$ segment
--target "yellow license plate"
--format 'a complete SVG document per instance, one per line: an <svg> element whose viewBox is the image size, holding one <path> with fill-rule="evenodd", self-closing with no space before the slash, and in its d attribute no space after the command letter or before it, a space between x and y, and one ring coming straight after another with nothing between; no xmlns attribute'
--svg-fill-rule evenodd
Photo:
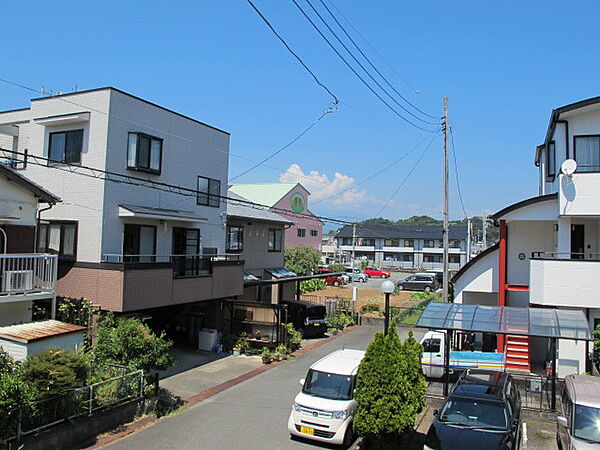
<svg viewBox="0 0 600 450"><path fill-rule="evenodd" d="M313 436L314 434L314 429L312 428L301 426L301 433Z"/></svg>
<svg viewBox="0 0 600 450"><path fill-rule="evenodd" d="M318 327L319 326L322 324L318 323L314 323L313 325Z"/></svg>

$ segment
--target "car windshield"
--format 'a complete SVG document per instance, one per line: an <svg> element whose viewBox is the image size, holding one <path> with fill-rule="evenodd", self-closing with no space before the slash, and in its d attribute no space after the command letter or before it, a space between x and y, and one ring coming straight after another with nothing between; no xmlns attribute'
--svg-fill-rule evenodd
<svg viewBox="0 0 600 450"><path fill-rule="evenodd" d="M442 411L439 416L439 422L472 428L488 428L502 430L507 429L507 416L505 407L502 403L482 400L458 397L451 397L446 403Z"/></svg>
<svg viewBox="0 0 600 450"><path fill-rule="evenodd" d="M302 392L308 395L336 400L348 400L352 399L353 386L354 376L334 374L312 370L309 370Z"/></svg>
<svg viewBox="0 0 600 450"><path fill-rule="evenodd" d="M600 442L600 408L597 408L579 405L575 405L574 426L574 437L590 442Z"/></svg>

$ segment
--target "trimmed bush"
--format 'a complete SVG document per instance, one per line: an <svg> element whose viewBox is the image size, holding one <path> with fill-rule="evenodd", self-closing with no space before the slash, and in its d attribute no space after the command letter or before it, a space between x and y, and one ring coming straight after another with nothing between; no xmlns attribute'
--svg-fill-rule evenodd
<svg viewBox="0 0 600 450"><path fill-rule="evenodd" d="M361 308L361 313L379 312L380 310L380 305L376 303L366 303L368 304L364 304Z"/></svg>
<svg viewBox="0 0 600 450"><path fill-rule="evenodd" d="M326 282L322 279L314 278L316 279L305 280L300 282L300 287L301 293L313 292L321 290L326 288L327 286Z"/></svg>

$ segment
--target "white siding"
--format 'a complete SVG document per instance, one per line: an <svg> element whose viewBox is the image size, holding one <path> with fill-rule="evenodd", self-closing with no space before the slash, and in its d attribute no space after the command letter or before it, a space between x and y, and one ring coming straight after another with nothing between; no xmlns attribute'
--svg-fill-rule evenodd
<svg viewBox="0 0 600 450"><path fill-rule="evenodd" d="M508 230L507 249L507 282L510 284L518 284L529 285L529 266L531 253L537 251L555 251L555 234L553 226L555 223L542 221L538 222L527 221L529 222L509 222L507 226ZM521 253L525 255L525 259L518 259Z"/></svg>
<svg viewBox="0 0 600 450"><path fill-rule="evenodd" d="M472 293L497 293L498 277L498 249L483 256L478 257L468 269L461 275L455 284L455 288L454 292L455 298L455 303L460 303L467 302L463 298L463 293L469 292ZM468 303L477 303L474 296L470 295ZM482 301L483 305L488 303L489 296L483 296L486 298Z"/></svg>
<svg viewBox="0 0 600 450"><path fill-rule="evenodd" d="M10 224L24 226L36 226L36 218L38 201L36 197L28 190L20 186L13 182L9 181L4 177L0 175L0 217L17 217L18 221L11 221Z"/></svg>

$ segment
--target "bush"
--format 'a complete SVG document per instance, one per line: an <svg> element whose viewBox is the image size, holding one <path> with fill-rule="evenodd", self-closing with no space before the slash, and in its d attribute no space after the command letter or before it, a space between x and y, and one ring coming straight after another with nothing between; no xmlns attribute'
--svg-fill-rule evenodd
<svg viewBox="0 0 600 450"><path fill-rule="evenodd" d="M299 245L284 250L284 264L285 268L292 271L298 275L308 275L316 271L321 259L320 253L311 247L303 245Z"/></svg>
<svg viewBox="0 0 600 450"><path fill-rule="evenodd" d="M36 411L35 401L38 395L34 386L23 381L18 373L8 372L2 372L0 375L0 444L6 439L16 435L19 415L18 411L20 408L22 417L32 417Z"/></svg>
<svg viewBox="0 0 600 450"><path fill-rule="evenodd" d="M363 437L380 441L384 448L394 448L400 435L413 427L417 416L425 404L424 394L427 386L421 370L421 362L422 346L412 338L412 332L403 344L398 336L394 327L390 327L388 334L377 333L374 340L370 343L358 370L355 397L358 409L354 421L354 429Z"/></svg>
<svg viewBox="0 0 600 450"><path fill-rule="evenodd" d="M346 272L346 265L344 264L333 264L328 267L332 272Z"/></svg>
<svg viewBox="0 0 600 450"><path fill-rule="evenodd" d="M38 397L42 399L65 394L70 390L84 385L89 371L89 364L85 355L81 351L74 352L56 347L51 347L39 353L29 356L25 361L20 369L20 373L24 381L32 385L38 392Z"/></svg>
<svg viewBox="0 0 600 450"><path fill-rule="evenodd" d="M12 357L0 346L0 375L11 373L15 371L16 364Z"/></svg>
<svg viewBox="0 0 600 450"><path fill-rule="evenodd" d="M301 293L312 292L321 290L326 288L326 282L322 279L314 278L316 279L305 280L300 282L300 287Z"/></svg>
<svg viewBox="0 0 600 450"><path fill-rule="evenodd" d="M369 304L364 304L361 308L361 313L379 312L380 310L380 305L376 303L367 303Z"/></svg>
<svg viewBox="0 0 600 450"><path fill-rule="evenodd" d="M289 323L286 325L287 329L287 339L288 347L293 350L297 349L301 346L302 337L301 333L294 328L293 324Z"/></svg>
<svg viewBox="0 0 600 450"><path fill-rule="evenodd" d="M142 370L147 375L154 370L165 370L174 364L174 360L169 352L172 346L172 342L165 338L164 332L157 335L145 324L138 319L132 318L121 318L115 319L112 315L108 315L101 324L96 335L96 341L92 349L92 353L96 371L96 380L101 379L107 368L111 364L118 364L126 367L128 371Z"/></svg>
<svg viewBox="0 0 600 450"><path fill-rule="evenodd" d="M355 324L355 320L351 314L344 313L339 311L337 314L331 315L326 318L327 326L330 328L335 328L341 330L348 326Z"/></svg>

